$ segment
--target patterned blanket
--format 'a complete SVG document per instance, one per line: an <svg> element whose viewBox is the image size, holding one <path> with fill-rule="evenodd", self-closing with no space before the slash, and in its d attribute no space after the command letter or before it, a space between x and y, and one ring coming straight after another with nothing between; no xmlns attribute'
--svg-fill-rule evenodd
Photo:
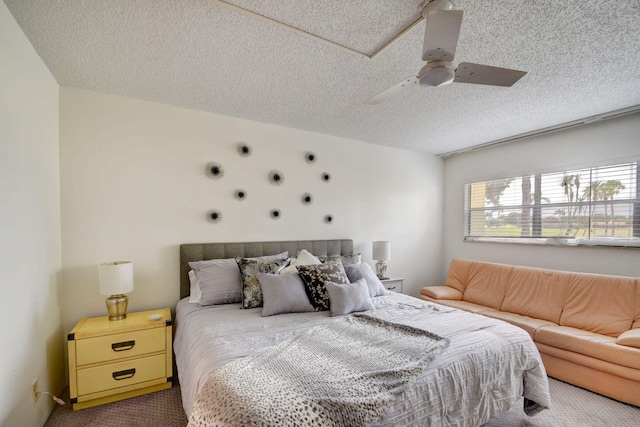
<svg viewBox="0 0 640 427"><path fill-rule="evenodd" d="M408 326L392 323L361 314L356 314L325 325L314 327L304 334L258 352L250 356L230 362L214 372L198 395L191 414L189 426L242 426L246 425L313 426L364 426L379 420L390 403L448 344L448 340L426 331Z"/></svg>

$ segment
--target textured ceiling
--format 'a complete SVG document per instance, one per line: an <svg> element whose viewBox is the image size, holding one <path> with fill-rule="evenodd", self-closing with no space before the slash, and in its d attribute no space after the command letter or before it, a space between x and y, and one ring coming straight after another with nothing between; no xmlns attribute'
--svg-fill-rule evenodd
<svg viewBox="0 0 640 427"><path fill-rule="evenodd" d="M368 57L420 17L420 1L374 0L228 0L234 7L207 0L3 0L59 84L165 103L406 149L442 154L640 104L640 0L598 1L568 0L456 0L453 7L465 11L454 63L470 62L529 71L514 87L506 88L455 83L441 88L412 87L375 106L363 102L407 77L415 76L423 64L420 58L425 26L423 21L372 58ZM238 7L360 52L354 53L242 11Z"/></svg>

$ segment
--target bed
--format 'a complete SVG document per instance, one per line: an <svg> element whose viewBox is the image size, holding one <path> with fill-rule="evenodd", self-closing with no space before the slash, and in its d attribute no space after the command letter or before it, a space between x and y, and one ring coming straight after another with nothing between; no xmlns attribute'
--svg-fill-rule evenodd
<svg viewBox="0 0 640 427"><path fill-rule="evenodd" d="M331 317L327 311L313 311L262 316L262 307L241 309L241 302L203 306L189 302L191 262L216 259L261 257L287 252L294 255L303 249L323 257L353 257L353 244L350 239L305 241L187 244L180 246L180 300L176 307L174 350L184 409L191 425L225 425L219 418L215 423L204 406L224 400L226 405L244 405L242 416L260 406L266 401L271 405L281 400L296 401L287 397L282 399L264 383L270 378L260 379L261 366L255 365L256 360L273 359L273 355L288 352L292 345L314 334L319 339L329 336L338 328L360 327L357 322L375 323L376 327L401 328L412 336L406 339L430 339L416 343L434 350L432 358L427 351L413 356L421 360L408 362L404 353L387 357L368 357L379 348L376 344L367 348L365 362L376 361L375 370L394 373L394 385L381 394L384 406L368 418L348 422L331 412L327 419L295 422L299 425L354 425L399 426L419 425L442 426L478 426L524 400L523 410L531 416L550 407L547 377L537 349L526 332L505 322L420 300L403 294L388 293L370 298L374 309L355 314ZM304 383L304 372L313 371L311 359L295 354L287 370ZM367 391L354 412L363 413L381 402L372 403L373 393ZM332 362L330 358L323 369L341 369L342 361ZM249 424L256 421L239 422L239 418L228 418L227 425ZM250 396L258 400L252 401L242 394L244 389L253 387ZM278 413L272 406L268 406L267 413ZM259 424L268 425L272 422L264 418ZM397 376L399 371L405 376L400 383ZM408 353L418 348L407 344ZM351 389L356 390L360 385L355 382ZM227 380L238 382L229 386ZM362 375L350 375L358 380ZM264 397L255 396L264 391ZM285 388L297 388L287 384Z"/></svg>

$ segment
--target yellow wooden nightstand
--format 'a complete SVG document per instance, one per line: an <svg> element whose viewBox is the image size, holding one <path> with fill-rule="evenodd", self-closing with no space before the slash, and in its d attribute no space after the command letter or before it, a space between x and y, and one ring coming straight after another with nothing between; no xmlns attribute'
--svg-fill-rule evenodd
<svg viewBox="0 0 640 427"><path fill-rule="evenodd" d="M172 387L172 321L170 308L154 310L127 314L125 320L109 321L107 316L81 319L68 336L69 373L70 395L74 410L83 409L161 390Z"/></svg>

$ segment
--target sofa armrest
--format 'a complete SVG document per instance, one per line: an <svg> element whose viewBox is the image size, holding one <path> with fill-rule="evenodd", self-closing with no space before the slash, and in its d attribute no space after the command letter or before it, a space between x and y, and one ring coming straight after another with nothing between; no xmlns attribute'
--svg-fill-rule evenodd
<svg viewBox="0 0 640 427"><path fill-rule="evenodd" d="M640 328L635 328L637 329L632 329L625 332L619 335L616 341L616 344L632 347L640 348Z"/></svg>
<svg viewBox="0 0 640 427"><path fill-rule="evenodd" d="M420 294L425 296L431 299L438 300L462 300L463 294L459 291L451 287L447 286L429 286L421 288Z"/></svg>

